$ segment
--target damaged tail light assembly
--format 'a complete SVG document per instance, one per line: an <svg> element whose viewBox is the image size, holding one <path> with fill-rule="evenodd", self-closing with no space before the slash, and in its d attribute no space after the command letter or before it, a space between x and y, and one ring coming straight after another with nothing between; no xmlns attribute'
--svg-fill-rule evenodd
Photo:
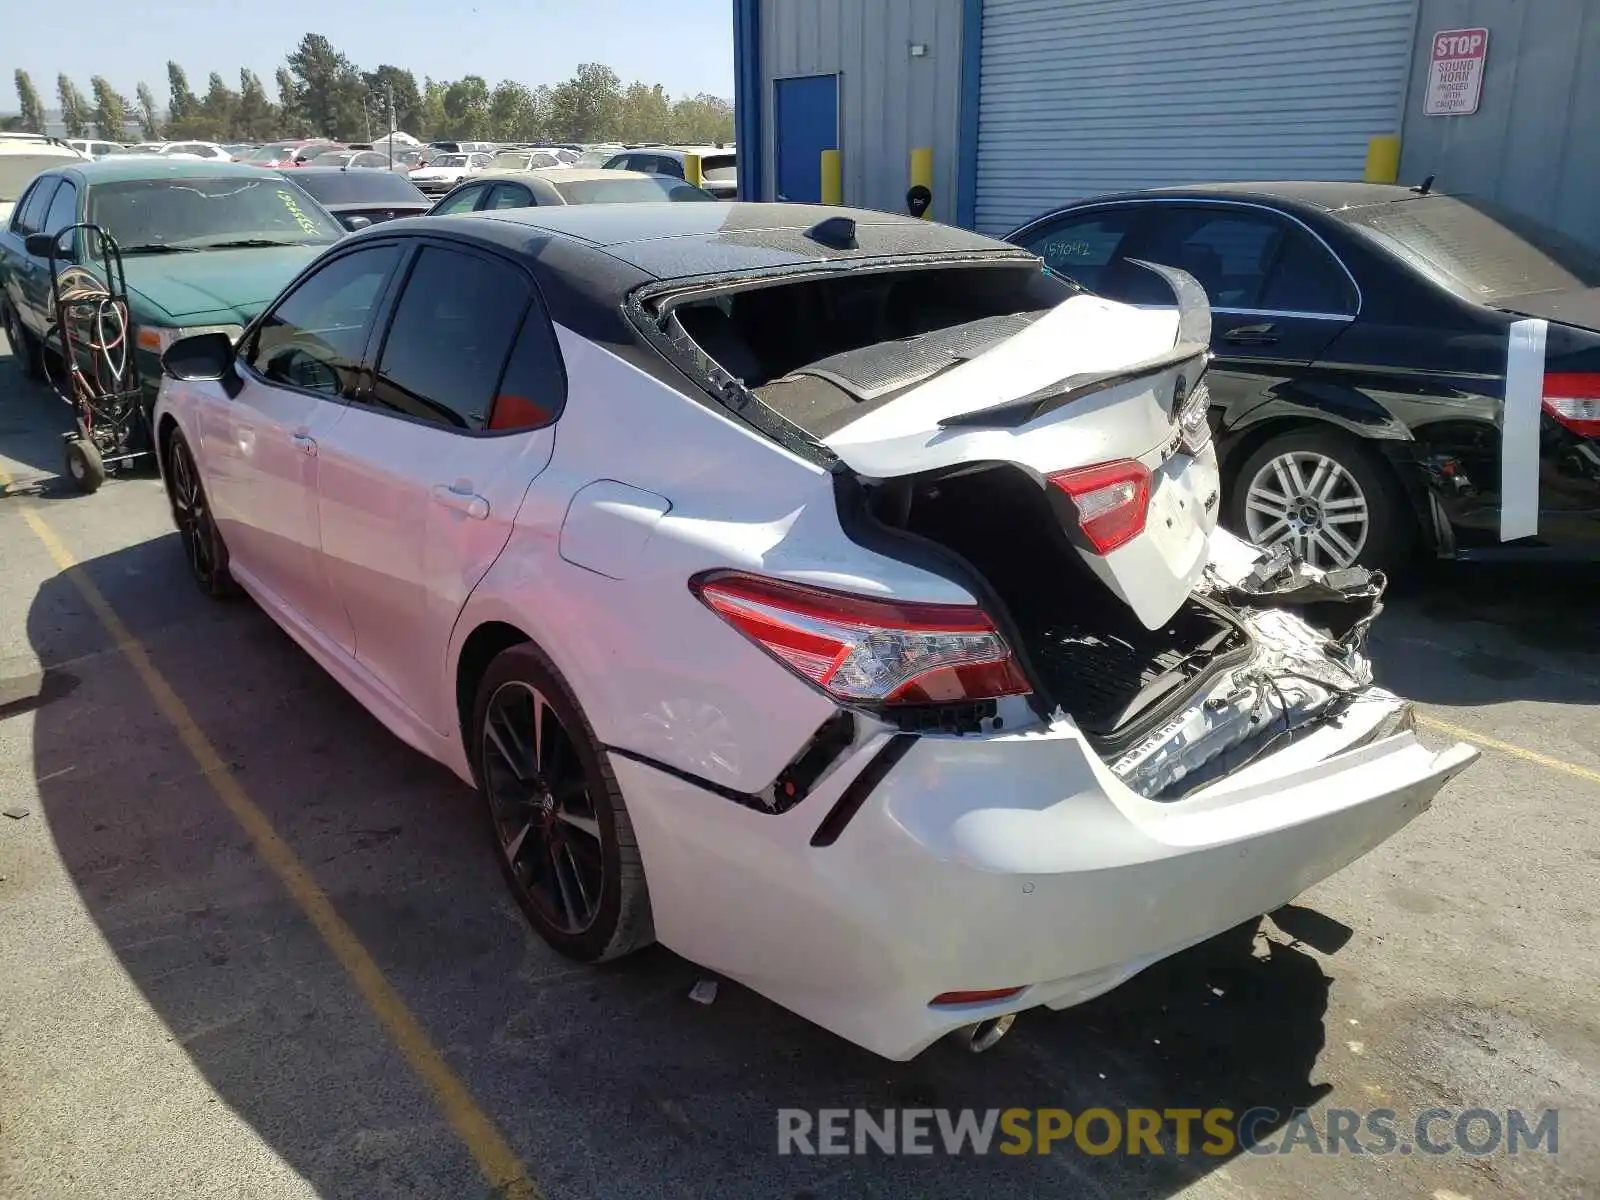
<svg viewBox="0 0 1600 1200"><path fill-rule="evenodd" d="M1151 491L1151 477L1149 469L1135 460L1120 460L1048 475L1048 482L1070 496L1077 511L1079 529L1098 555L1106 555L1135 538L1144 530Z"/></svg>
<svg viewBox="0 0 1600 1200"><path fill-rule="evenodd" d="M1026 694L1031 689L1006 642L981 607L964 605L932 604L865 597L739 572L713 572L691 580L691 591L716 614L790 670L843 704L878 706L940 704Z"/></svg>
<svg viewBox="0 0 1600 1200"><path fill-rule="evenodd" d="M1543 410L1565 428L1581 437L1600 437L1600 372L1549 372L1544 377Z"/></svg>

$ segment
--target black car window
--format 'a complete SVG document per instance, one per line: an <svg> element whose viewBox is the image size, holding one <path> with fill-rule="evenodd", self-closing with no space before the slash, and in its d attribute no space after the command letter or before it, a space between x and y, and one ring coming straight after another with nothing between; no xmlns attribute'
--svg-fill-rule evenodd
<svg viewBox="0 0 1600 1200"><path fill-rule="evenodd" d="M487 424L507 357L532 295L530 285L514 267L498 260L429 245L418 256L390 322L369 401L375 407L452 428L478 431Z"/></svg>
<svg viewBox="0 0 1600 1200"><path fill-rule="evenodd" d="M329 396L348 395L362 357L374 308L400 254L399 247L390 244L370 247L338 257L298 285L264 318L244 356L250 367L267 381Z"/></svg>
<svg viewBox="0 0 1600 1200"><path fill-rule="evenodd" d="M519 184L502 183L494 185L487 201L483 207L487 210L520 208L534 206L535 201L528 188Z"/></svg>
<svg viewBox="0 0 1600 1200"><path fill-rule="evenodd" d="M431 211L429 215L451 215L473 211L485 190L485 185L477 184L457 190L439 202Z"/></svg>
<svg viewBox="0 0 1600 1200"><path fill-rule="evenodd" d="M15 227L18 232L26 235L41 231L48 208L61 177L51 176L40 180L27 195L22 204L18 206Z"/></svg>
<svg viewBox="0 0 1600 1200"><path fill-rule="evenodd" d="M1348 315L1356 312L1356 299L1348 277L1326 249L1308 235L1296 229L1289 229L1285 234L1261 295L1260 307L1268 311Z"/></svg>
<svg viewBox="0 0 1600 1200"><path fill-rule="evenodd" d="M682 161L672 157L657 155L654 159L654 166L650 168L651 172L670 176L680 179L685 179L685 173Z"/></svg>
<svg viewBox="0 0 1600 1200"><path fill-rule="evenodd" d="M1117 256L1138 216L1137 210L1124 209L1109 211L1097 211L1041 225L1024 234L1018 243L1041 258L1052 272L1065 276L1091 291L1100 292L1109 266Z"/></svg>
<svg viewBox="0 0 1600 1200"><path fill-rule="evenodd" d="M487 428L497 431L541 428L556 422L564 406L566 385L563 367L551 324L538 304L531 304L528 309L492 403Z"/></svg>
<svg viewBox="0 0 1600 1200"><path fill-rule="evenodd" d="M1155 205L1143 230L1134 257L1185 270L1204 287L1213 307L1257 308L1267 270L1287 225L1279 218L1264 211L1242 208L1215 208ZM1160 278L1147 271L1124 272L1134 303L1172 303L1171 291Z"/></svg>

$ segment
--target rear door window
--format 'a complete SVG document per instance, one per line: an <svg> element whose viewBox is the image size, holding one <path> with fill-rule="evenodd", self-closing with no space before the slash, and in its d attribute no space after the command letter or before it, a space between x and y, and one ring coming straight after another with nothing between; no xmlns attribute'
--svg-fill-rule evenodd
<svg viewBox="0 0 1600 1200"><path fill-rule="evenodd" d="M363 401L380 410L453 429L475 431L487 426L512 346L532 299L531 285L514 266L491 257L430 245L420 251L397 304L385 338L371 392Z"/></svg>
<svg viewBox="0 0 1600 1200"><path fill-rule="evenodd" d="M1194 207L1154 204L1132 257L1187 271L1204 287L1213 308L1259 308L1266 276L1287 226L1280 218L1261 210L1230 207ZM1133 303L1171 304L1171 291L1159 277L1130 263L1120 272Z"/></svg>
<svg viewBox="0 0 1600 1200"><path fill-rule="evenodd" d="M519 184L500 183L493 187L483 210L508 209L534 206L534 199L528 188Z"/></svg>
<svg viewBox="0 0 1600 1200"><path fill-rule="evenodd" d="M1331 315L1351 315L1355 313L1357 301L1349 278L1327 250L1303 231L1291 227L1286 232L1265 283L1260 303L1263 309L1273 312Z"/></svg>

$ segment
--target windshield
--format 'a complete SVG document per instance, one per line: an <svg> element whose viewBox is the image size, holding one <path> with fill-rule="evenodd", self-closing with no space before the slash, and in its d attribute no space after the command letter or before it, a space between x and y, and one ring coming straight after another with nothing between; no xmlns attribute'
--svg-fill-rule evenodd
<svg viewBox="0 0 1600 1200"><path fill-rule="evenodd" d="M250 153L246 158L246 162L260 163L281 161L289 156L295 148L293 144L282 144L263 147Z"/></svg>
<svg viewBox="0 0 1600 1200"><path fill-rule="evenodd" d="M308 160L308 165L339 166L346 164L355 159L360 152L332 152L320 154Z"/></svg>
<svg viewBox="0 0 1600 1200"><path fill-rule="evenodd" d="M1488 302L1535 293L1568 291L1600 286L1600 256L1563 234L1536 221L1474 197L1431 195L1386 204L1340 211L1336 214L1352 226L1363 230L1442 285L1469 299Z"/></svg>
<svg viewBox="0 0 1600 1200"><path fill-rule="evenodd" d="M0 155L0 203L15 202L33 179L41 172L62 166L74 160L65 154L15 155Z"/></svg>
<svg viewBox="0 0 1600 1200"><path fill-rule="evenodd" d="M428 166L434 168L459 168L468 166L468 156L464 154L443 154L435 157L429 161Z"/></svg>
<svg viewBox="0 0 1600 1200"><path fill-rule="evenodd" d="M585 168L601 168L618 152L614 149L600 149L587 151L580 155L576 161L575 166Z"/></svg>
<svg viewBox="0 0 1600 1200"><path fill-rule="evenodd" d="M323 245L337 241L345 232L312 198L294 184L273 174L261 178L209 177L113 182L91 187L89 195L89 221L108 230L126 253L157 252L165 248L203 250L224 242L252 241L290 245Z"/></svg>
<svg viewBox="0 0 1600 1200"><path fill-rule="evenodd" d="M715 201L715 197L682 181L666 177L624 177L567 181L551 178L550 181L567 204L652 202L665 200L676 201Z"/></svg>

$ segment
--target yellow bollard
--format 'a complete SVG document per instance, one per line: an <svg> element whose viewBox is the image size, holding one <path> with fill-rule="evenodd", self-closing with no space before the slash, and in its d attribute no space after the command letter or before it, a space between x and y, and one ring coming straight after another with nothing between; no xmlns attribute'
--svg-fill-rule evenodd
<svg viewBox="0 0 1600 1200"><path fill-rule="evenodd" d="M686 182L695 187L701 187L703 182L701 159L697 153L685 153L683 157L684 175Z"/></svg>
<svg viewBox="0 0 1600 1200"><path fill-rule="evenodd" d="M910 181L912 187L921 186L927 188L931 196L933 187L933 149L929 147L913 148L910 153ZM924 219L931 219L932 205L922 214Z"/></svg>
<svg viewBox="0 0 1600 1200"><path fill-rule="evenodd" d="M1364 181L1376 183L1395 183L1398 178L1401 142L1397 135L1382 135L1372 138L1369 142L1365 164Z"/></svg>
<svg viewBox="0 0 1600 1200"><path fill-rule="evenodd" d="M841 154L838 149L821 150L820 159L821 181L820 200L824 205L839 205L843 204L842 191L842 165Z"/></svg>

